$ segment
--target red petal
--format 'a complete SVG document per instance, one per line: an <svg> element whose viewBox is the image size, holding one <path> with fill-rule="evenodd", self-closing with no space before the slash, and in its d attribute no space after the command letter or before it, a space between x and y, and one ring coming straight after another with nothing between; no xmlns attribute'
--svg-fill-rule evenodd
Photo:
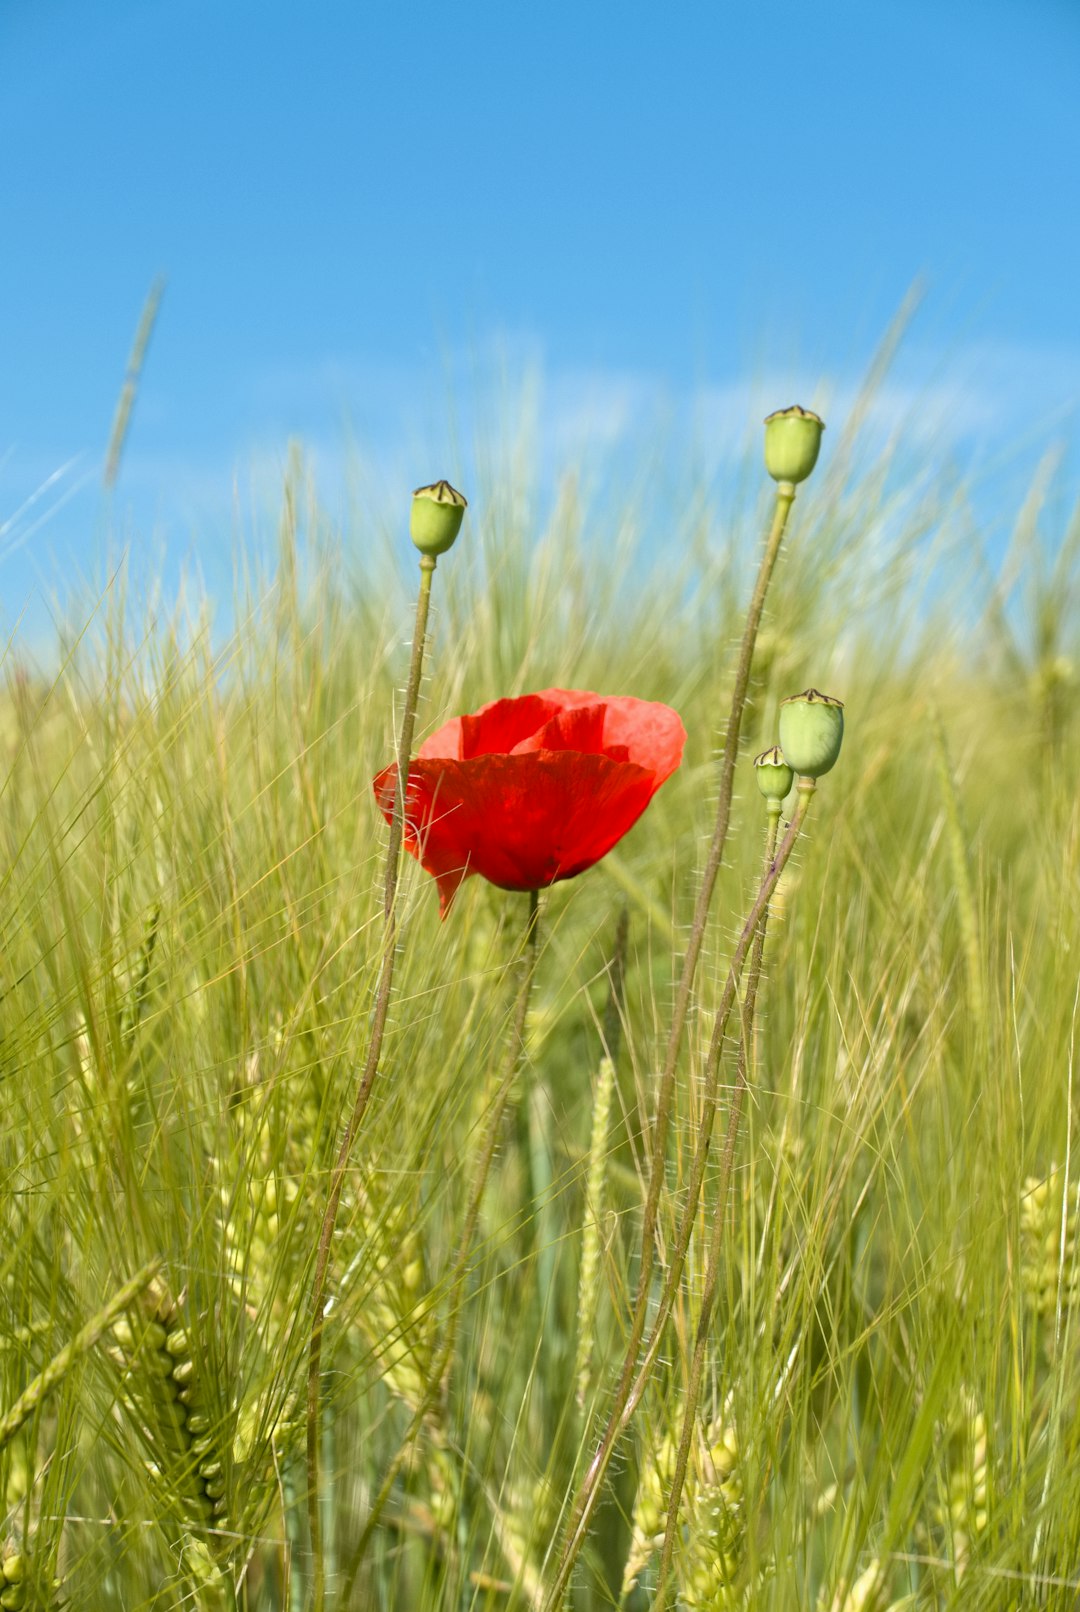
<svg viewBox="0 0 1080 1612"><path fill-rule="evenodd" d="M420 759L410 769L406 809L406 844L440 883L440 898L444 911L463 876L477 872L499 886L515 890L533 890L576 875L603 858L638 819L656 790L654 780L644 769L603 756L564 752L539 751L515 756L484 756L461 762L448 759ZM380 774L374 785L380 806L389 821L393 807L393 767Z"/></svg>
<svg viewBox="0 0 1080 1612"><path fill-rule="evenodd" d="M600 697L588 692L551 689L532 694L496 700L481 707L476 713L452 719L443 725L421 745L417 755L423 759L435 756L468 759L481 754L508 753L524 740L537 733L562 711L585 705L603 703Z"/></svg>
<svg viewBox="0 0 1080 1612"><path fill-rule="evenodd" d="M446 757L460 759L462 751L462 717L456 717L444 724L427 738L419 748L418 757Z"/></svg>
<svg viewBox="0 0 1080 1612"><path fill-rule="evenodd" d="M520 698L500 700L485 707L475 715L462 717L462 739L461 760L483 755L508 753L543 727L559 709L541 695L528 695Z"/></svg>
<svg viewBox="0 0 1080 1612"><path fill-rule="evenodd" d="M659 786L681 763L686 736L684 727L677 713L662 703L621 696L601 696L590 692L548 688L534 697L556 707L558 712L551 720L552 727L566 731L579 715L591 724L594 719L585 711L601 710L603 714L602 738L599 743L591 742L581 748L611 754L624 748L630 761L652 772Z"/></svg>
<svg viewBox="0 0 1080 1612"><path fill-rule="evenodd" d="M580 873L604 856L641 815L652 796L681 760L686 734L678 714L664 705L625 697L606 698L587 691L548 689L532 695L492 702L473 715L452 719L428 738L410 769L406 805L405 844L438 882L443 917L462 878L477 871L497 885L516 890L535 889ZM395 770L391 765L375 779L376 797L388 821L392 818Z"/></svg>
<svg viewBox="0 0 1080 1612"><path fill-rule="evenodd" d="M604 740L605 711L602 703L569 708L559 712L548 720L535 732L513 747L513 753L521 754L542 749L557 751L562 750L596 754L608 753ZM622 746L622 755L611 758L627 760L626 747Z"/></svg>
<svg viewBox="0 0 1080 1612"><path fill-rule="evenodd" d="M685 729L677 713L665 704L626 697L613 697L604 701L605 711L604 739L606 751L615 745L626 745L631 762L646 768L653 774L657 787L675 771L681 762L686 738Z"/></svg>

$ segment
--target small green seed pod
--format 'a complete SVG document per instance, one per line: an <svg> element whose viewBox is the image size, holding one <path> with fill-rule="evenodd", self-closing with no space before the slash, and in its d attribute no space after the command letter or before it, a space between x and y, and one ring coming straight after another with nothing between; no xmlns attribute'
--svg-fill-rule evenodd
<svg viewBox="0 0 1080 1612"><path fill-rule="evenodd" d="M447 481L443 479L433 484L416 489L413 496L410 524L410 532L413 543L426 556L435 557L444 553L453 545L461 526L468 500Z"/></svg>
<svg viewBox="0 0 1080 1612"><path fill-rule="evenodd" d="M765 463L769 475L778 482L794 484L800 483L810 475L817 463L824 423L818 415L795 404L787 409L776 411L765 419Z"/></svg>
<svg viewBox="0 0 1080 1612"><path fill-rule="evenodd" d="M834 765L839 755L844 731L843 702L811 688L781 702L779 721L780 740L785 758L798 776L815 779L828 772Z"/></svg>
<svg viewBox="0 0 1080 1612"><path fill-rule="evenodd" d="M757 756L754 761L755 777L759 791L769 804L779 807L789 792L794 781L794 773L792 767L788 765L779 746L775 746Z"/></svg>

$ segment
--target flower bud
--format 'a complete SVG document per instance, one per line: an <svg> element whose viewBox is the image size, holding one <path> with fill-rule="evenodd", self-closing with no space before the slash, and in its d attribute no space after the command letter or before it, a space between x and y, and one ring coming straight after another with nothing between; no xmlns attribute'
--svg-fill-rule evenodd
<svg viewBox="0 0 1080 1612"><path fill-rule="evenodd" d="M775 481L799 484L811 474L817 461L824 424L819 415L797 405L773 413L765 419L765 460L767 471Z"/></svg>
<svg viewBox="0 0 1080 1612"><path fill-rule="evenodd" d="M812 688L781 702L779 721L780 742L787 762L799 776L815 779L831 770L838 757L843 737L843 702Z"/></svg>
<svg viewBox="0 0 1080 1612"><path fill-rule="evenodd" d="M443 479L433 484L416 489L413 496L410 524L410 533L415 546L424 554L433 557L443 554L453 545L461 526L468 500Z"/></svg>
<svg viewBox="0 0 1080 1612"><path fill-rule="evenodd" d="M788 765L780 748L775 746L756 757L754 763L755 777L759 791L768 802L778 807L789 792L794 781L794 773L792 767Z"/></svg>

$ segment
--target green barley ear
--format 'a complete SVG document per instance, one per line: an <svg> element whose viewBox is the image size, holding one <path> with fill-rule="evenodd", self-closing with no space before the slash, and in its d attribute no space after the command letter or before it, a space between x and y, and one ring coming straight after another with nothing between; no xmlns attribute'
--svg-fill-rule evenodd
<svg viewBox="0 0 1080 1612"><path fill-rule="evenodd" d="M831 770L839 756L844 732L843 702L810 687L800 694L781 701L779 721L780 744L785 760L799 777L816 779Z"/></svg>
<svg viewBox="0 0 1080 1612"><path fill-rule="evenodd" d="M417 488L413 495L410 523L410 535L415 546L426 556L436 557L450 549L457 538L467 506L467 499L443 478L433 484Z"/></svg>
<svg viewBox="0 0 1080 1612"><path fill-rule="evenodd" d="M878 1558L874 1556L864 1571L852 1583L842 1580L831 1598L823 1597L818 1602L819 1612L886 1612L889 1605L889 1585L886 1570Z"/></svg>
<svg viewBox="0 0 1080 1612"><path fill-rule="evenodd" d="M730 1400L725 1415L705 1428L698 1452L697 1469L689 1500L684 1500L685 1544L682 1558L677 1564L681 1603L691 1612L708 1612L742 1603L739 1591L745 1568L745 1504L739 1465L739 1445L730 1416Z"/></svg>
<svg viewBox="0 0 1080 1612"><path fill-rule="evenodd" d="M231 1441L214 1422L209 1399L201 1383L180 1307L159 1278L144 1295L143 1303L115 1325L113 1359L123 1372L122 1398L141 1435L147 1452L149 1476L157 1481L186 1526L215 1557L229 1546L218 1532L227 1526L232 1458Z"/></svg>
<svg viewBox="0 0 1080 1612"><path fill-rule="evenodd" d="M745 1507L739 1464L739 1448L729 1398L720 1417L695 1429L695 1444L680 1503L681 1547L675 1561L680 1605L690 1612L706 1612L738 1604L733 1586L740 1582L745 1568ZM621 1605L664 1542L665 1523L678 1451L678 1436L670 1431L661 1436L642 1465L633 1512L631 1545L622 1579ZM679 1428L682 1418L677 1407L670 1420L672 1428Z"/></svg>
<svg viewBox="0 0 1080 1612"><path fill-rule="evenodd" d="M347 1291L359 1274L364 1284L364 1300L356 1310L355 1321L390 1393L415 1414L424 1402L433 1362L435 1342L434 1311L427 1302L429 1293L424 1244L410 1212L416 1205L404 1204L390 1212L372 1185L379 1177L373 1168L368 1174L368 1185L343 1195L343 1205L355 1215L349 1235L359 1237L355 1253L341 1280L341 1292Z"/></svg>
<svg viewBox="0 0 1080 1612"><path fill-rule="evenodd" d="M578 1330L575 1375L578 1406L583 1410L592 1382L592 1357L600 1284L600 1256L605 1207L611 1107L615 1083L615 1065L609 1056L601 1060L594 1102L589 1158L585 1186L585 1199L578 1295Z"/></svg>
<svg viewBox="0 0 1080 1612"><path fill-rule="evenodd" d="M538 1477L508 1484L505 1493L493 1507L492 1524L503 1557L526 1604L536 1609L541 1603L543 1587L538 1558L542 1558L544 1547L558 1516L558 1498L549 1477L543 1473Z"/></svg>
<svg viewBox="0 0 1080 1612"><path fill-rule="evenodd" d="M964 949L969 1009L976 1027L981 1028L985 1022L985 997L982 956L976 901L968 855L968 839L964 828L956 784L950 761L944 727L940 713L934 712L935 747L945 811L954 888L956 892Z"/></svg>
<svg viewBox="0 0 1080 1612"><path fill-rule="evenodd" d="M459 1504L460 1476L458 1460L449 1447L439 1403L432 1400L431 1389L437 1341L435 1306L431 1302L424 1242L416 1223L416 1203L404 1202L390 1211L375 1186L380 1176L373 1165L366 1184L343 1193L343 1206L351 1212L347 1237L356 1238L355 1251L342 1276L337 1292L344 1294L358 1278L363 1284L363 1301L355 1309L353 1321L363 1339L386 1390L413 1416L422 1419L423 1457L428 1502L438 1528L451 1533Z"/></svg>
<svg viewBox="0 0 1080 1612"><path fill-rule="evenodd" d="M947 1444L947 1476L945 1492L934 1509L934 1519L943 1532L946 1553L951 1561L955 1583L959 1584L966 1572L975 1546L988 1527L989 1515L989 1480L987 1419L973 1394L963 1391L959 1404L945 1429Z"/></svg>
<svg viewBox="0 0 1080 1612"><path fill-rule="evenodd" d="M575 1376L578 1408L583 1410L592 1381L592 1360L600 1286L600 1259L607 1184L611 1106L615 1085L616 1063L622 1038L622 1019L629 936L629 907L624 901L617 920L613 948L608 967L608 993L602 1023L604 1055L601 1061L594 1104L586 1182L578 1299L578 1325Z"/></svg>
<svg viewBox="0 0 1080 1612"><path fill-rule="evenodd" d="M1030 1177L1025 1180L1020 1205L1020 1271L1022 1290L1040 1319L1047 1320L1056 1314L1060 1289L1063 1310L1075 1305L1080 1297L1080 1267L1077 1263L1077 1234L1080 1229L1080 1184L1067 1185L1062 1167L1053 1165L1046 1179ZM1068 1200L1063 1209L1062 1197L1067 1190Z"/></svg>
<svg viewBox="0 0 1080 1612"><path fill-rule="evenodd" d="M225 1268L233 1295L254 1313L264 1328L272 1321L281 1321L288 1306L287 1294L276 1277L275 1249L282 1232L282 1225L294 1211L311 1153L311 1139L317 1128L317 1105L306 1090L291 1112L288 1135L283 1142L275 1137L275 1115L267 1104L256 1053L249 1061L243 1086L229 1107L230 1130L235 1156L227 1149L212 1158L221 1206L220 1221Z"/></svg>
<svg viewBox="0 0 1080 1612"><path fill-rule="evenodd" d="M818 415L796 405L770 414L765 421L765 462L768 473L777 482L795 485L803 481L812 473L818 459L824 423Z"/></svg>
<svg viewBox="0 0 1080 1612"><path fill-rule="evenodd" d="M629 1595L652 1558L662 1544L668 1496L675 1469L678 1440L670 1430L661 1436L645 1454L640 1469L632 1516L630 1547L623 1574L620 1601L620 1606ZM684 1506L690 1486L689 1479L684 1494Z"/></svg>
<svg viewBox="0 0 1080 1612"><path fill-rule="evenodd" d="M130 1053L134 1047L151 989L153 965L161 915L161 902L155 902L148 918L138 959L130 985L127 1004L123 1010L121 1018L121 1038L126 1052Z"/></svg>
<svg viewBox="0 0 1080 1612"><path fill-rule="evenodd" d="M41 1564L33 1551L13 1537L4 1541L0 1558L0 1607L6 1612L17 1612L18 1608L30 1612L59 1612L63 1603L61 1598L62 1580L41 1570Z"/></svg>
<svg viewBox="0 0 1080 1612"><path fill-rule="evenodd" d="M38 1411L42 1403L63 1380L75 1362L94 1348L132 1302L144 1296L155 1281L160 1262L156 1259L148 1263L135 1277L128 1281L49 1363L33 1380L10 1408L0 1416L0 1449L7 1445Z"/></svg>

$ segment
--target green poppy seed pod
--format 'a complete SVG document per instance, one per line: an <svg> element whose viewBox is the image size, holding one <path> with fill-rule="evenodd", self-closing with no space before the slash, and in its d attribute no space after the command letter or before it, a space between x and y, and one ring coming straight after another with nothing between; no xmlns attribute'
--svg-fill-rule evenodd
<svg viewBox="0 0 1080 1612"><path fill-rule="evenodd" d="M829 771L834 765L839 755L843 736L843 702L811 688L781 702L779 722L780 740L785 758L797 775L815 779Z"/></svg>
<svg viewBox="0 0 1080 1612"><path fill-rule="evenodd" d="M410 534L415 546L425 555L435 557L444 553L453 545L460 529L467 504L467 499L444 479L433 484L416 489L413 495L410 523Z"/></svg>
<svg viewBox="0 0 1080 1612"><path fill-rule="evenodd" d="M788 765L779 746L775 746L756 757L754 763L756 781L759 790L766 801L779 807L789 792L794 781L794 773L792 767Z"/></svg>
<svg viewBox="0 0 1080 1612"><path fill-rule="evenodd" d="M796 485L806 479L813 470L818 458L824 423L818 415L797 405L770 414L765 421L765 460L767 471L774 480Z"/></svg>

